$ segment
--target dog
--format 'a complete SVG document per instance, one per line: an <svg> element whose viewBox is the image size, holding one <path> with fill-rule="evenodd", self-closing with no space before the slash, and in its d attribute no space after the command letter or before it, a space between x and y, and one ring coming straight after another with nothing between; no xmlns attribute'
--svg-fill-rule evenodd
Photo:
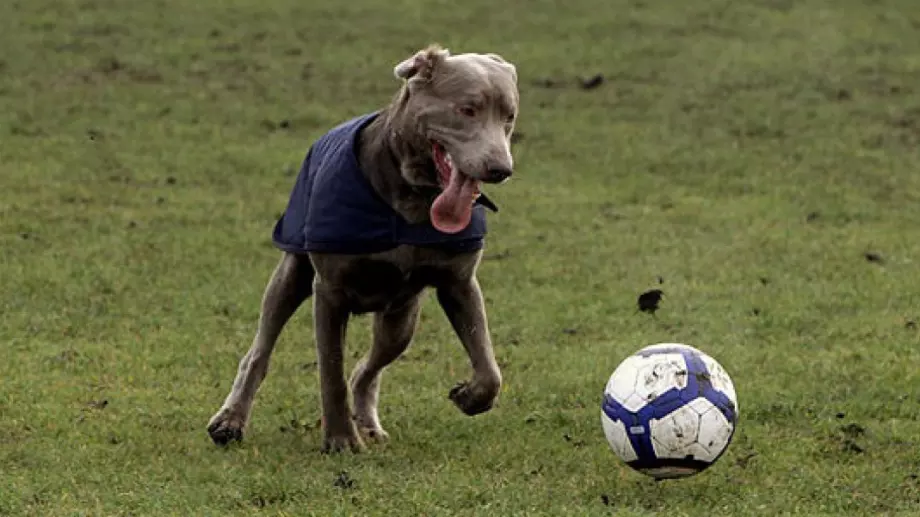
<svg viewBox="0 0 920 517"><path fill-rule="evenodd" d="M273 229L273 242L283 253L264 291L257 330L249 351L242 357L230 392L206 428L212 440L219 445L242 439L256 392L265 377L274 345L285 324L306 299L313 296L314 331L320 379L324 452L362 451L368 442L388 439L377 414L381 372L405 351L413 338L424 293L434 288L439 303L469 357L473 376L449 390L449 398L467 416L490 411L502 387L502 375L495 358L482 293L477 277L486 231L486 209L499 210L479 189L482 184L504 184L513 174L511 139L520 106L516 66L497 54L453 54L435 43L396 64L392 72L403 83L386 108L343 122L313 143L306 156L284 212ZM373 344L346 381L343 360L346 330L350 316L373 313Z"/></svg>

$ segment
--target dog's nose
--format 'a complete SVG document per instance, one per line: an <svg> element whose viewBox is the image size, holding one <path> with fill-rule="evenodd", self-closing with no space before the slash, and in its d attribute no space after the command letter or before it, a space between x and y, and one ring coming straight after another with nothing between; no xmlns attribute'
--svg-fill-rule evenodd
<svg viewBox="0 0 920 517"><path fill-rule="evenodd" d="M505 168L491 168L487 170L486 178L487 176L487 181L497 183L503 182L512 176L512 170Z"/></svg>

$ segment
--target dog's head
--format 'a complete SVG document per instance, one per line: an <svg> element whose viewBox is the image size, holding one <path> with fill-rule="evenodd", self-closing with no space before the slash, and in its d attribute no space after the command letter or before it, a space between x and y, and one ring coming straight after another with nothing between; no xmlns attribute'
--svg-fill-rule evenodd
<svg viewBox="0 0 920 517"><path fill-rule="evenodd" d="M518 112L519 96L515 66L496 54L467 54L451 55L448 50L434 45L416 53L395 66L394 74L405 81L397 105L400 137L415 142L417 147L424 146L426 159L402 167L402 175L411 185L436 187L442 190L431 209L432 222L440 229L450 232L462 230L469 222L465 214L478 196L480 183L503 183L514 173L510 142Z"/></svg>

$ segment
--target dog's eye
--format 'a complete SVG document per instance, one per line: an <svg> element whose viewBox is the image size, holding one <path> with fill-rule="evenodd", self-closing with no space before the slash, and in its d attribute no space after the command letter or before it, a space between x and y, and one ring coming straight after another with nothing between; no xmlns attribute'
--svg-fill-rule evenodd
<svg viewBox="0 0 920 517"><path fill-rule="evenodd" d="M477 113L476 109L470 106L466 106L458 108L458 112L467 117L475 117Z"/></svg>
<svg viewBox="0 0 920 517"><path fill-rule="evenodd" d="M510 114L506 119L506 123L510 124L514 122L516 118L515 114Z"/></svg>

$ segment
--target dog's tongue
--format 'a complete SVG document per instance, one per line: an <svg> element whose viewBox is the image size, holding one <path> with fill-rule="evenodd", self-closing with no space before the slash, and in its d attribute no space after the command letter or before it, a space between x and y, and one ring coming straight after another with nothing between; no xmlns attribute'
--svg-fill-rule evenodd
<svg viewBox="0 0 920 517"><path fill-rule="evenodd" d="M445 233L458 233L469 225L472 214L472 207L479 190L479 182L462 174L450 163L450 175L448 183L432 204L430 211L431 222L436 229Z"/></svg>

